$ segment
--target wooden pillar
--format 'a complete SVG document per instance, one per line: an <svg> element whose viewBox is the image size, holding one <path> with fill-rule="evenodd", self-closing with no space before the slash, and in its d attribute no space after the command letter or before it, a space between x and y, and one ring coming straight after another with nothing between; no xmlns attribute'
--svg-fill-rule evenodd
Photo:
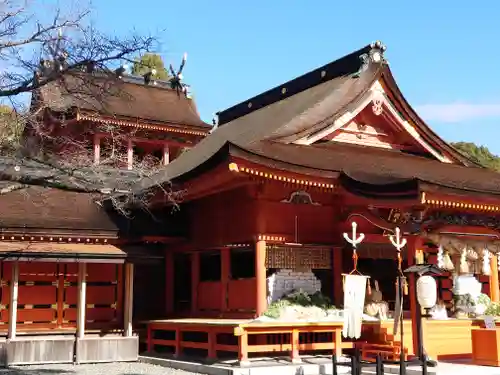
<svg viewBox="0 0 500 375"><path fill-rule="evenodd" d="M256 317L260 316L266 311L267 307L267 290L266 271L266 267L265 263L266 259L266 241L257 241L255 248L255 265L256 287L256 300L255 304L256 308Z"/></svg>
<svg viewBox="0 0 500 375"><path fill-rule="evenodd" d="M191 255L191 276L192 280L191 289L191 312L195 314L198 310L198 290L199 282L200 266L199 259L200 261L199 252L192 252Z"/></svg>
<svg viewBox="0 0 500 375"><path fill-rule="evenodd" d="M343 295L342 272L342 247L336 247L332 249L332 257L333 263L332 267L333 289L334 298L333 301L337 307L342 306L343 302Z"/></svg>
<svg viewBox="0 0 500 375"><path fill-rule="evenodd" d="M83 339L85 332L86 298L86 263L78 263L78 288L77 321L77 338Z"/></svg>
<svg viewBox="0 0 500 375"><path fill-rule="evenodd" d="M166 259L165 258L166 264L166 286L165 290L166 294L166 306L165 311L167 315L173 314L174 308L174 271L175 273L174 266L174 254L171 250L167 250L165 255Z"/></svg>
<svg viewBox="0 0 500 375"><path fill-rule="evenodd" d="M291 351L290 355L292 364L293 363L300 363L301 361L299 353L299 344L300 346L299 339L299 331L296 329L292 329L291 338Z"/></svg>
<svg viewBox="0 0 500 375"><path fill-rule="evenodd" d="M124 336L129 337L133 336L133 297L134 275L134 264L130 263L125 263L125 287L124 304L125 308L124 315Z"/></svg>
<svg viewBox="0 0 500 375"><path fill-rule="evenodd" d="M334 337L334 344L335 342L334 352L337 358L341 358L342 354L342 328L336 328L333 333Z"/></svg>
<svg viewBox="0 0 500 375"><path fill-rule="evenodd" d="M238 358L240 366L246 366L250 364L248 357L248 335L246 331L243 331L238 337Z"/></svg>
<svg viewBox="0 0 500 375"><path fill-rule="evenodd" d="M133 147L132 140L130 139L128 139L127 150L127 167L130 171L133 167Z"/></svg>
<svg viewBox="0 0 500 375"><path fill-rule="evenodd" d="M18 293L19 277L19 262L12 262L12 272L10 288L9 318L8 333L8 339L12 340L16 338L17 320Z"/></svg>
<svg viewBox="0 0 500 375"><path fill-rule="evenodd" d="M163 161L163 165L168 165L170 161L170 152L169 147L168 145L164 145L163 150L163 158L162 163Z"/></svg>
<svg viewBox="0 0 500 375"><path fill-rule="evenodd" d="M98 165L100 162L100 138L98 134L94 135L93 143L94 153L94 165Z"/></svg>
<svg viewBox="0 0 500 375"><path fill-rule="evenodd" d="M208 337L208 349L207 358L210 360L215 360L217 357L217 349L216 351L217 342L216 344L217 338L217 332L213 329L209 329L208 333L207 331Z"/></svg>
<svg viewBox="0 0 500 375"><path fill-rule="evenodd" d="M490 281L489 279L490 286L490 297L492 302L499 302L500 296L499 284L498 265L498 257L497 255L493 255L490 260Z"/></svg>
<svg viewBox="0 0 500 375"><path fill-rule="evenodd" d="M223 312L227 310L228 306L228 290L230 275L230 249L226 247L221 249L221 287L222 291L221 296L221 303L220 310Z"/></svg>

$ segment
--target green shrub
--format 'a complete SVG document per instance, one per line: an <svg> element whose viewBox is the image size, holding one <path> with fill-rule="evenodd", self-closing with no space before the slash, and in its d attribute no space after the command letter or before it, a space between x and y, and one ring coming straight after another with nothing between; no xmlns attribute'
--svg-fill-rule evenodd
<svg viewBox="0 0 500 375"><path fill-rule="evenodd" d="M323 295L321 292L317 292L311 295L310 295L302 290L296 290L269 305L267 310L263 315L271 318L278 319L283 309L289 306L316 307L326 310L335 309L335 306L332 305L331 301L328 297Z"/></svg>
<svg viewBox="0 0 500 375"><path fill-rule="evenodd" d="M496 317L500 316L500 303L497 302L493 302L489 304L489 305L486 309L484 315L490 316L494 316Z"/></svg>

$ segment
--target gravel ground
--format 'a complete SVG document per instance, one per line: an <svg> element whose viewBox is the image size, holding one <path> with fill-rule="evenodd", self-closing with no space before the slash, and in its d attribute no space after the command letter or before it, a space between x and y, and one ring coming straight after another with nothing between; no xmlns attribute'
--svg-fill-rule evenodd
<svg viewBox="0 0 500 375"><path fill-rule="evenodd" d="M132 363L98 364L92 365L45 365L14 367L7 369L0 369L0 375L201 375L195 373L136 362ZM458 364L440 363L438 369L438 374L443 375L469 375L474 373L484 375L500 375L500 368L474 366L463 364Z"/></svg>
<svg viewBox="0 0 500 375"><path fill-rule="evenodd" d="M194 373L142 363L135 362L133 363L112 363L108 364L74 365L64 364L42 365L30 366L14 367L7 369L0 369L0 375L199 375Z"/></svg>

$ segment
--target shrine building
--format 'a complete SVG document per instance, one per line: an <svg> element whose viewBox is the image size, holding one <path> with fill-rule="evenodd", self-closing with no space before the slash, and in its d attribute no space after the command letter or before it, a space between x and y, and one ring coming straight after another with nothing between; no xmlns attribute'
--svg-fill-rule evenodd
<svg viewBox="0 0 500 375"><path fill-rule="evenodd" d="M150 77L116 76L111 86L110 78L92 70L71 75L64 80L49 83L34 93L31 106L40 112L40 129L26 126L23 139L31 150L43 147L74 168L73 175L58 171L55 165L36 158L20 160L4 157L0 158L3 170L48 180L61 188L25 185L9 181L1 181L0 261L0 361L7 365L42 363L81 363L111 361L137 360L139 341L133 330L133 319L148 319L164 316L164 248L166 243L182 235L164 222L177 219L169 213L132 209L126 217L104 202L105 191L131 186L141 175L134 169L146 156L159 166L167 164L208 134L212 127L200 120L194 100L172 88L169 82L155 81ZM115 147L124 149L123 158L111 159L106 146L113 137ZM102 186L102 194L80 192L72 188L91 187ZM82 89L92 88L96 92L82 93Z"/></svg>
<svg viewBox="0 0 500 375"><path fill-rule="evenodd" d="M499 251L500 175L476 164L439 137L419 116L403 96L387 63L384 44L376 42L220 112L215 130L189 151L163 168L153 180L143 180L136 188L138 192L158 192L152 207L165 207L165 200L156 183L163 181L186 193L180 207L184 219L172 224L187 229L186 240L166 246L165 319L150 322L147 341L149 351L171 351L177 355L195 349L203 349L206 356L213 359L225 352L235 352L244 363L252 353L289 351L296 360L300 351L341 350L354 344L341 340L338 329L329 326L330 336L309 324L284 325L262 323L262 333L247 322L265 313L271 294L267 280L272 274L280 288L318 290L327 295L340 307L343 302L342 275L353 271L352 249L343 237L354 221L365 239L358 247L357 271L377 281L390 309L394 309L395 283L398 271L396 250L387 237L399 227L408 244L403 250L402 269L417 263L436 263L446 255L455 264L438 278L438 297L452 310L453 276L463 264L481 284L482 291L497 302L499 294L497 256ZM425 349L436 359L471 356L470 330L476 321L451 319L447 322L426 320L424 330ZM413 303L415 290L410 282L410 296L404 304L406 335L402 348L411 356L417 350L413 332L416 307ZM391 322L363 323L364 338L393 347L401 344L388 332ZM204 333L204 343L189 338L193 331ZM282 336L280 340L269 338L271 331ZM489 270L481 271L480 262L487 262Z"/></svg>

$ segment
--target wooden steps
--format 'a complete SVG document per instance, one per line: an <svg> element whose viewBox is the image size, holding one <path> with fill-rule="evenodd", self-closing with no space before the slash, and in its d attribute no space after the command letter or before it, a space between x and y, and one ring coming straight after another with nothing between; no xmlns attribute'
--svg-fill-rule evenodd
<svg viewBox="0 0 500 375"><path fill-rule="evenodd" d="M470 358L472 351L472 347L471 330L480 326L481 322L470 320L461 320L453 319L441 321L423 319L423 334L425 349L428 355L435 359L451 359ZM396 347L401 345L401 340L399 335L394 336L392 333L393 327L393 321L387 321L385 322L375 322L367 324L364 330L366 334L362 339L367 342L374 344L391 345ZM412 329L410 320L404 321L404 340L403 345L408 356L414 356L413 352Z"/></svg>
<svg viewBox="0 0 500 375"><path fill-rule="evenodd" d="M404 345L401 345L400 337L392 335L393 323L391 320L386 322L379 322L371 324L367 324L364 339L367 342L360 345L362 359L368 361L375 361L377 354L381 355L382 359L396 361L400 358L401 351L404 350L406 359L411 348L412 350L411 322L404 322Z"/></svg>
<svg viewBox="0 0 500 375"><path fill-rule="evenodd" d="M360 346L361 356L362 360L371 362L375 362L377 355L380 355L382 360L396 361L399 360L401 352L401 346L397 344L381 344L365 343Z"/></svg>

